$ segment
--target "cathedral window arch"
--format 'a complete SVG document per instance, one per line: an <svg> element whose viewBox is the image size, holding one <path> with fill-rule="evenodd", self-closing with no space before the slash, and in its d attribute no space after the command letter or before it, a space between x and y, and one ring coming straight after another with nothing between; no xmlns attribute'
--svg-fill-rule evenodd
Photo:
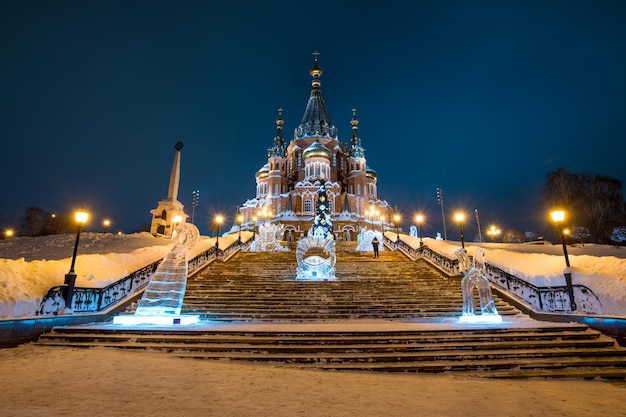
<svg viewBox="0 0 626 417"><path fill-rule="evenodd" d="M360 169L360 163L358 160L356 163L356 170L359 171Z"/></svg>
<svg viewBox="0 0 626 417"><path fill-rule="evenodd" d="M279 193L278 190L278 184L275 184L274 187L274 193L275 195Z"/></svg>
<svg viewBox="0 0 626 417"><path fill-rule="evenodd" d="M305 199L304 202L304 212L308 212L306 213L312 212L312 201L309 199Z"/></svg>
<svg viewBox="0 0 626 417"><path fill-rule="evenodd" d="M349 192L350 194L354 194L354 187L355 186L351 185L349 187Z"/></svg>
<svg viewBox="0 0 626 417"><path fill-rule="evenodd" d="M357 195L361 195L361 184L357 184Z"/></svg>

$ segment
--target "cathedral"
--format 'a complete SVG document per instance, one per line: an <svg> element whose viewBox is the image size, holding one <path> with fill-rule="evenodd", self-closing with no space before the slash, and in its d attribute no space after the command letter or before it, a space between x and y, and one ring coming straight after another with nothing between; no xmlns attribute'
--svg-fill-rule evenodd
<svg viewBox="0 0 626 417"><path fill-rule="evenodd" d="M393 211L387 202L378 198L377 173L367 165L364 149L359 136L356 110L352 109L352 134L349 144L343 144L339 139L338 130L331 121L320 89L322 70L318 63L318 54L314 52L314 64L310 71L312 78L312 90L300 125L296 129L288 145L283 137L282 109L278 110L276 134L272 146L268 149L267 162L256 173L256 197L248 200L239 209L239 214L243 216L242 230L252 230L264 221L284 224L284 240L293 241L306 234L311 227L319 204L318 199L320 189L324 189L324 194L333 223L333 232L335 239L356 240L358 232L364 228L380 230L393 228Z"/></svg>

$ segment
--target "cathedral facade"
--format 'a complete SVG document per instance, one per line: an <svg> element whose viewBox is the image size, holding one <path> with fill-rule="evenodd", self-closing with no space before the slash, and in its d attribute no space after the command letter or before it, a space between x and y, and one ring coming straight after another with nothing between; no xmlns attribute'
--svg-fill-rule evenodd
<svg viewBox="0 0 626 417"><path fill-rule="evenodd" d="M314 64L310 71L312 78L312 90L301 122L288 145L283 137L282 109L278 110L276 135L271 146L268 150L267 161L256 173L256 197L248 200L238 210L243 219L241 226L243 230L251 230L264 221L284 224L284 240L293 241L306 234L311 227L318 204L318 191L324 185L328 205L333 221L333 232L336 239L355 240L359 231L364 228L380 230L394 227L392 221L393 211L387 202L379 199L377 185L377 173L368 166L358 130L356 110L352 109L352 134L349 144L343 144L339 139L338 130L331 121L320 89L322 70L318 64L318 54L314 53Z"/></svg>

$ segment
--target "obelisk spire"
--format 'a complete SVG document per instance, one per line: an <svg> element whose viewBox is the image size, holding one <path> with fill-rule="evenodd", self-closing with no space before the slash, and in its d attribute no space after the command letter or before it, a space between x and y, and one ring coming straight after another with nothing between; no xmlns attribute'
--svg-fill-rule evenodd
<svg viewBox="0 0 626 417"><path fill-rule="evenodd" d="M183 143L179 141L175 144L176 153L175 155L169 182L168 194L167 198L171 200L177 200L180 178L180 170L181 150L183 147Z"/></svg>

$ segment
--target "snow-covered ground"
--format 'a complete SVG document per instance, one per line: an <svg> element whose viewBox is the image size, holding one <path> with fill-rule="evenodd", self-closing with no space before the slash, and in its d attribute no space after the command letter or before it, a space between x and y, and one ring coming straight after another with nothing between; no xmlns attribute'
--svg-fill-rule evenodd
<svg viewBox="0 0 626 417"><path fill-rule="evenodd" d="M307 371L277 366L179 359L162 352L132 352L106 348L79 349L40 347L28 344L12 349L0 349L0 415L5 416L248 416L412 416L418 415L475 417L489 415L516 416L626 416L626 383L568 380L491 380L445 375L357 373L347 372ZM24 238L0 241L0 303L3 312L15 313L15 299L26 305L36 305L49 286L61 284L69 266L75 236L68 235L36 239ZM103 285L145 264L161 258L169 248L170 242L143 234L120 236L85 233L82 237L76 268L80 285ZM480 244L486 248L489 261L537 280L557 280L564 266L561 246L547 246ZM607 291L622 291L624 286L624 248L585 246L570 249L574 276L582 280L609 282ZM450 255L459 246L458 242L444 242L427 239L427 243L438 251ZM203 238L195 252L214 245L214 239ZM223 248L237 236L219 239ZM375 323L376 329L400 325ZM470 253L477 247L473 243L467 246Z"/></svg>

